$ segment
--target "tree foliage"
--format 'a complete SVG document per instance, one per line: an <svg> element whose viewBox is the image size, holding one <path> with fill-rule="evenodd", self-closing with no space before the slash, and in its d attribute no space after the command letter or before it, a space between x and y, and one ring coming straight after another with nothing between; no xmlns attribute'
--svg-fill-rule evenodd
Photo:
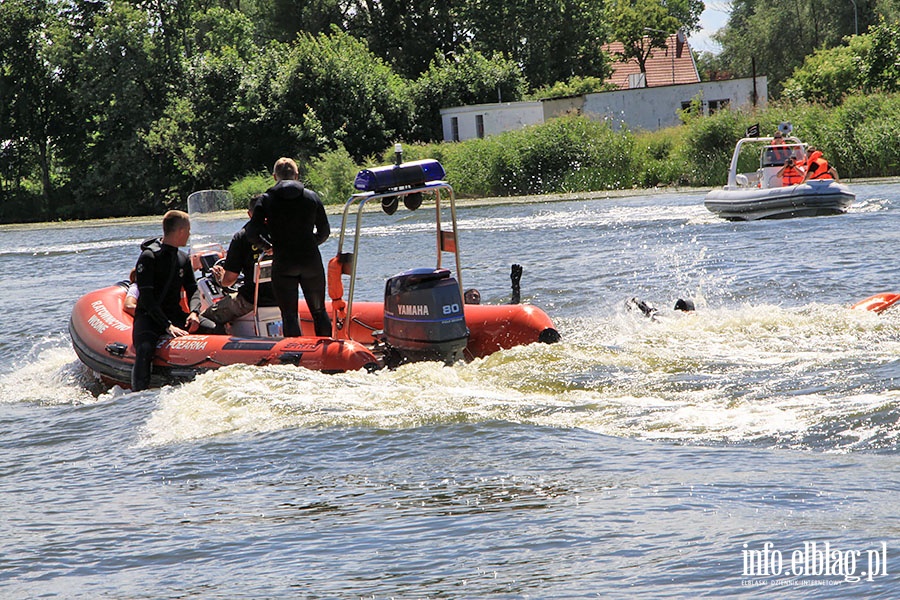
<svg viewBox="0 0 900 600"><path fill-rule="evenodd" d="M529 94L528 98L532 100L536 100L588 94L612 90L616 86L606 83L598 77L588 77L574 76L565 81L556 82L555 84L542 87Z"/></svg>
<svg viewBox="0 0 900 600"><path fill-rule="evenodd" d="M448 106L512 101L597 91L610 69L601 49L613 30L639 60L647 54L646 39L662 48L669 32L696 28L703 0L612 0L608 6L591 0L131 0L0 0L0 220L86 217L150 213L182 204L188 193L202 187L224 187L241 178L255 182L282 155L292 156L326 174L328 184L347 173L350 164L377 155L396 141L429 141L443 137L439 110ZM843 0L814 4L808 0L736 0L727 28L721 33L722 55L708 62L708 71L748 76L752 57L776 94L792 73L786 94L793 98L837 103L860 88L868 92L897 90L900 30L890 18L841 47L842 37L852 33L854 5ZM875 22L876 11L898 16L898 0L878 0L857 6L860 32ZM490 159L485 167L466 165L460 168L493 172ZM812 51L820 52L794 73ZM670 161L659 172L675 173ZM570 123L566 132L582 130Z"/></svg>
<svg viewBox="0 0 900 600"><path fill-rule="evenodd" d="M620 61L625 62L632 59L637 62L641 73L646 73L646 62L654 49L666 47L668 37L682 25L678 18L669 13L666 7L657 0L612 0L606 10L606 18L611 27L613 39L622 42L624 50L616 55Z"/></svg>
<svg viewBox="0 0 900 600"><path fill-rule="evenodd" d="M851 39L850 45L820 50L807 57L802 66L795 70L792 76L785 81L782 96L787 99L821 102L831 105L839 104L847 93L861 86L861 75L859 65L859 47L870 45L867 36L858 36Z"/></svg>
<svg viewBox="0 0 900 600"><path fill-rule="evenodd" d="M520 65L528 83L533 88L548 85L575 75L605 77L607 72L601 49L602 42L606 39L606 27L601 3L588 0L479 0L460 3L461 29L466 33L473 48L488 56L500 53L507 56Z"/></svg>
<svg viewBox="0 0 900 600"><path fill-rule="evenodd" d="M784 98L826 103L833 106L841 103L846 95L862 90L868 92L891 92L900 91L900 67L897 63L897 58L900 54L900 22L889 23L883 19L870 28L867 34L848 37L845 45L817 51L808 57L785 83L783 92Z"/></svg>
<svg viewBox="0 0 900 600"><path fill-rule="evenodd" d="M52 211L51 151L59 125L58 119L65 104L64 90L48 59L46 45L41 43L42 36L46 36L45 23L48 17L45 4L41 1L23 0L8 0L0 4L0 112L0 179L4 184L2 191L16 197L32 172L38 172L40 195L44 211Z"/></svg>
<svg viewBox="0 0 900 600"><path fill-rule="evenodd" d="M62 122L60 139L56 146L56 158L65 169L63 178L65 198L92 198L93 204L88 213L93 215L128 214L163 206L175 199L175 190L171 188L167 170L152 157L140 137L141 130L161 114L177 64L173 62L175 36L167 37L167 28L154 27L151 13L139 10L126 3L112 2L103 8L86 4L74 4L69 19L77 19L81 26L78 31L64 30L56 38L56 71L66 92L67 113L60 116ZM70 216L85 214L85 207L71 206L64 210Z"/></svg>
<svg viewBox="0 0 900 600"><path fill-rule="evenodd" d="M437 54L424 74L409 87L414 110L410 130L412 139L430 141L440 139L442 135L440 108L496 102L510 102L522 99L526 90L526 83L517 65L511 60L498 53L489 58L475 50L467 49L448 57Z"/></svg>
<svg viewBox="0 0 900 600"><path fill-rule="evenodd" d="M449 0L354 0L348 21L348 32L366 41L373 54L383 59L399 74L413 80L426 70L435 53L448 55L459 50L465 44L465 37L459 26L460 3Z"/></svg>
<svg viewBox="0 0 900 600"><path fill-rule="evenodd" d="M714 36L724 49L719 58L723 68L738 77L749 77L754 73L767 76L770 95L779 96L784 82L803 62L805 57L818 50L831 48L841 45L844 37L855 34L857 25L860 33L864 33L875 18L872 4L842 0L827 0L823 2L814 2L807 0L735 0L732 4L732 11L726 26Z"/></svg>

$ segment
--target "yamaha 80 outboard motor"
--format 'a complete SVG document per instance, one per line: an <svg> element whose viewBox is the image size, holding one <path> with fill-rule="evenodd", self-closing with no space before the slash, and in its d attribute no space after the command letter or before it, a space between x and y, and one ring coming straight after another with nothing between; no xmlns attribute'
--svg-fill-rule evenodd
<svg viewBox="0 0 900 600"><path fill-rule="evenodd" d="M449 364L461 358L468 341L469 332L465 320L463 304L458 282L447 269L419 268L400 273L388 279L385 289L384 339L393 355L387 358L389 366L405 362L428 360L439 360Z"/></svg>

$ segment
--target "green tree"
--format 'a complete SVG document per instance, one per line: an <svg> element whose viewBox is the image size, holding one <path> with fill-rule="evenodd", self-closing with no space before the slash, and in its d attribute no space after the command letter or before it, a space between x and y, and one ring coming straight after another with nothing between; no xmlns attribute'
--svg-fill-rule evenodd
<svg viewBox="0 0 900 600"><path fill-rule="evenodd" d="M259 167L259 161L248 152L250 146L244 142L250 134L247 127L249 112L244 91L247 68L258 54L253 39L253 25L249 18L239 12L213 8L194 15L192 32L188 32L196 52L193 57L184 59L180 84L169 93L164 113L142 133L142 138L151 153L170 173L182 193L202 187L220 187L239 174Z"/></svg>
<svg viewBox="0 0 900 600"><path fill-rule="evenodd" d="M596 77L588 77L574 76L565 81L557 82L555 84L543 87L528 95L528 99L535 100L572 96L613 90L615 86L605 83L600 79Z"/></svg>
<svg viewBox="0 0 900 600"><path fill-rule="evenodd" d="M732 5L733 9L726 26L714 36L723 48L720 58L724 67L738 77L751 76L755 65L756 75L767 75L769 95L779 97L784 81L803 63L805 57L820 49L827 49L841 45L844 37L855 33L855 22L858 16L859 31L863 33L872 21L871 7L858 2L854 3L843 0L817 3L794 0L735 0Z"/></svg>
<svg viewBox="0 0 900 600"><path fill-rule="evenodd" d="M616 55L619 61L625 62L632 59L636 61L641 73L646 73L646 63L654 49L666 48L668 37L684 24L669 12L666 6L655 0L614 0L606 7L606 18L611 30L612 38L623 43L624 50Z"/></svg>
<svg viewBox="0 0 900 600"><path fill-rule="evenodd" d="M662 3L669 15L673 16L680 23L679 28L686 33L699 30L700 18L705 9L705 5L703 0L664 0Z"/></svg>
<svg viewBox="0 0 900 600"><path fill-rule="evenodd" d="M146 212L180 200L165 166L155 162L139 136L165 109L173 68L162 48L161 30L154 27L147 13L123 3L112 2L103 10L94 11L91 5L73 5L78 12L68 16L79 20L81 26L78 30L68 29L68 37L58 36L55 46L55 69L69 95L70 109L60 135L59 156L70 176L66 188L67 196L81 200L81 206L70 209L80 215L100 216Z"/></svg>
<svg viewBox="0 0 900 600"><path fill-rule="evenodd" d="M413 80L426 70L436 51L445 54L457 51L463 43L457 16L462 2L458 0L354 0L348 21L348 33L365 40L373 53L383 59L399 74Z"/></svg>
<svg viewBox="0 0 900 600"><path fill-rule="evenodd" d="M414 107L410 131L411 139L423 141L439 140L443 136L440 114L440 108L502 101L507 102L523 99L527 85L518 66L511 60L498 53L489 58L475 50L467 49L448 58L437 54L426 72L409 87Z"/></svg>
<svg viewBox="0 0 900 600"><path fill-rule="evenodd" d="M860 88L862 84L862 74L860 70L860 57L868 53L867 48L872 45L869 36L856 36L850 39L850 45L820 50L806 57L802 66L796 69L791 77L784 82L782 97L792 100L803 100L813 102L820 102L833 106L839 104L847 93Z"/></svg>
<svg viewBox="0 0 900 600"><path fill-rule="evenodd" d="M252 66L245 81L246 107L250 121L246 135L247 144L254 144L253 154L269 165L282 154L305 159L335 147L339 141L356 160L387 147L405 130L410 109L406 93L407 82L371 53L363 42L335 29L330 35L301 35L290 45L272 43Z"/></svg>
<svg viewBox="0 0 900 600"><path fill-rule="evenodd" d="M36 216L55 217L52 173L56 135L59 130L60 117L65 111L65 93L47 54L47 30L52 27L52 15L48 13L46 5L41 0L7 0L0 4L0 177L4 189L21 190L22 183L34 177L39 183L42 205L30 209Z"/></svg>
<svg viewBox="0 0 900 600"><path fill-rule="evenodd" d="M889 23L882 18L877 25L872 26L867 34L848 37L845 45L817 51L806 58L804 62L784 84L783 96L789 99L822 102L832 106L840 105L846 95L859 91L872 92L900 92L900 68L897 64L897 57L900 53L900 22Z"/></svg>
<svg viewBox="0 0 900 600"><path fill-rule="evenodd" d="M519 64L530 87L537 88L578 75L605 78L607 71L601 48L607 36L602 3L586 0L470 0L462 5L460 12L461 28L467 35L472 47L487 56L497 53L507 56Z"/></svg>
<svg viewBox="0 0 900 600"><path fill-rule="evenodd" d="M230 10L239 10L249 17L257 30L259 45L264 45L270 41L292 42L299 34L313 34L328 33L334 25L343 27L353 10L353 2L341 0L233 0L229 2L223 2L221 7Z"/></svg>
<svg viewBox="0 0 900 600"><path fill-rule="evenodd" d="M900 21L889 22L882 18L876 25L870 28L869 33L871 44L867 52L861 52L860 68L863 87L869 91L881 91L894 92L900 90L900 65L897 60L900 55Z"/></svg>

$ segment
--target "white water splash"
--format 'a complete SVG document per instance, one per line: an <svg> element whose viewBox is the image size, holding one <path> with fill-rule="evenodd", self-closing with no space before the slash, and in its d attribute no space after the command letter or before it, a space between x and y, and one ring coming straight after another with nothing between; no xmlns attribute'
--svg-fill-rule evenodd
<svg viewBox="0 0 900 600"><path fill-rule="evenodd" d="M0 403L31 402L46 404L92 403L98 401L90 390L98 384L85 366L79 362L73 350L67 347L54 347L39 351L30 359L21 366L0 376Z"/></svg>
<svg viewBox="0 0 900 600"><path fill-rule="evenodd" d="M238 366L207 373L188 385L165 389L143 432L143 444L156 445L229 434L297 428L357 427L398 429L445 423L503 421L561 428L580 428L608 435L702 443L770 441L765 443L803 446L810 435L831 436L833 441L818 444L828 450L838 450L874 440L896 439L893 422L876 419L870 427L863 422L876 411L898 411L898 392L889 389L875 390L866 366L890 365L900 350L897 321L835 307L809 306L797 311L766 306L662 316L654 322L628 313L604 320L582 320L564 323L562 344L519 347L469 363L447 367L434 363L408 364L394 371L329 375L286 366L258 368ZM822 373L831 373L829 381L820 381Z"/></svg>

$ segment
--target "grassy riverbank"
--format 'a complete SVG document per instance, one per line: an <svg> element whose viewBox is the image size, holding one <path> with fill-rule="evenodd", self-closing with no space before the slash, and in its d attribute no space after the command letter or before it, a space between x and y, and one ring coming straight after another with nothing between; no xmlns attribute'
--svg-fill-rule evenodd
<svg viewBox="0 0 900 600"><path fill-rule="evenodd" d="M840 107L832 108L809 104L774 103L765 109L746 112L722 111L708 117L692 116L689 111L683 114L684 125L654 132L636 132L612 129L609 125L580 116L569 116L491 137L454 143L404 145L404 159L436 158L444 165L448 179L461 197L496 198L552 194L601 194L612 191L681 187L708 188L724 184L728 166L736 141L745 135L747 128L758 123L763 136L774 132L780 122L790 121L798 138L821 149L843 179L900 176L900 94L873 94L848 97ZM306 166L305 180L329 203L342 203L352 191L352 179L359 167L343 149L325 154ZM251 191L267 184L266 176L257 174L237 181L232 189L238 202L245 202ZM389 164L394 159L392 149L362 165Z"/></svg>
<svg viewBox="0 0 900 600"><path fill-rule="evenodd" d="M780 122L790 121L798 138L821 149L845 181L900 176L900 94L852 95L834 109L812 104L773 103L766 109L742 112L724 110L706 118L683 113L684 125L654 132L634 132L610 128L609 124L571 115L492 137L455 143L404 144L404 160L435 158L441 162L459 198L471 198L481 202L519 201L536 196L541 200L602 197L625 193L645 193L649 190L706 189L724 184L734 145L751 125L758 124L763 135L773 133ZM301 165L304 181L329 204L342 205L352 192L353 179L361 167L393 163L393 148L359 166L342 146ZM18 195L6 194L0 207L0 222L25 222L36 215L32 208L42 202L36 188L24 188ZM229 185L237 207L246 206L250 197L272 185L271 175L262 171L241 176Z"/></svg>

